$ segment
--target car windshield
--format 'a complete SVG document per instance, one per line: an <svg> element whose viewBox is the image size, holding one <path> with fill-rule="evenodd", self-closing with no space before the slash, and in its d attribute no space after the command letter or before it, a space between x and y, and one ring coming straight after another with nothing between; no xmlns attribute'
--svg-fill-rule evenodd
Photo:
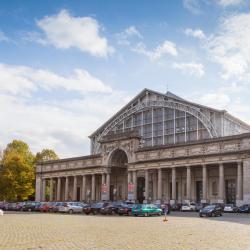
<svg viewBox="0 0 250 250"><path fill-rule="evenodd" d="M104 203L95 203L90 206L93 208L101 208L102 207Z"/></svg>
<svg viewBox="0 0 250 250"><path fill-rule="evenodd" d="M233 207L233 204L226 204L225 207Z"/></svg>
<svg viewBox="0 0 250 250"><path fill-rule="evenodd" d="M134 207L134 208L139 209L143 206L140 204L136 204Z"/></svg>
<svg viewBox="0 0 250 250"><path fill-rule="evenodd" d="M210 206L206 206L205 209L214 209L215 207L215 205L208 205Z"/></svg>

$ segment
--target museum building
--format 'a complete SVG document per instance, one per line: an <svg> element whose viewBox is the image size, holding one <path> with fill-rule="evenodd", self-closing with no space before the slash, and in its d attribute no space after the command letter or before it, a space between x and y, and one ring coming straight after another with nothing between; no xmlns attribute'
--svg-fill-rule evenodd
<svg viewBox="0 0 250 250"><path fill-rule="evenodd" d="M219 110L187 101L169 92L163 94L146 88L98 129L89 136L91 143L91 154L87 156L47 161L36 165L36 201L64 201L133 200L140 202L150 202L158 200L171 203L196 202L206 203L211 202L243 204L250 203L250 126L223 110Z"/></svg>

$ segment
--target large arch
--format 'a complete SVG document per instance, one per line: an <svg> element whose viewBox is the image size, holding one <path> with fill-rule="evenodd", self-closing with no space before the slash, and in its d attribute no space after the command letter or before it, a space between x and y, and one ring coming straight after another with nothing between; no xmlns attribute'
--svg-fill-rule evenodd
<svg viewBox="0 0 250 250"><path fill-rule="evenodd" d="M115 149L111 154L109 160L109 165L111 169L110 182L110 199L111 201L124 200L127 198L127 178L128 170L127 172L128 157L125 151L121 149Z"/></svg>
<svg viewBox="0 0 250 250"><path fill-rule="evenodd" d="M216 130L211 122L209 117L200 109L194 106L176 101L172 100L160 100L156 101L152 101L140 102L136 105L128 108L125 110L113 120L108 124L105 126L101 133L99 133L95 139L94 146L93 144L94 150L92 151L97 152L99 152L99 146L100 146L98 142L99 141L106 135L111 131L120 123L124 121L130 116L138 112L144 111L149 109L152 108L168 108L176 110L183 111L193 116L203 124L203 125L206 129L208 133L210 138L218 137Z"/></svg>

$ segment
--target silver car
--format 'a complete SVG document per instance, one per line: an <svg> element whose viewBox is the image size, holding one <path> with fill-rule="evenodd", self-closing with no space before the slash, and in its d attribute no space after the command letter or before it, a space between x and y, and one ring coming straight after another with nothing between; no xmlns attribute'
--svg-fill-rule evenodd
<svg viewBox="0 0 250 250"><path fill-rule="evenodd" d="M81 213L83 212L83 208L84 204L79 202L64 202L60 207L59 205L58 212L69 213L69 214L76 213Z"/></svg>

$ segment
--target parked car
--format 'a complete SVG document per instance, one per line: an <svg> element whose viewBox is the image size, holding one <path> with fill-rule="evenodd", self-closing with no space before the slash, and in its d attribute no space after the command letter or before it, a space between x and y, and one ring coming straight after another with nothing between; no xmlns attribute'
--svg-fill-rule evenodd
<svg viewBox="0 0 250 250"><path fill-rule="evenodd" d="M202 217L204 216L202 215L211 217L214 216L222 216L222 211L223 211L221 207L222 206L216 205L209 205L205 207L200 210L199 215L201 217Z"/></svg>
<svg viewBox="0 0 250 250"><path fill-rule="evenodd" d="M41 204L39 210L40 208L40 212L48 212L50 207L49 202L45 202Z"/></svg>
<svg viewBox="0 0 250 250"><path fill-rule="evenodd" d="M177 203L170 205L171 211L180 211L182 204L178 203Z"/></svg>
<svg viewBox="0 0 250 250"><path fill-rule="evenodd" d="M245 204L243 205L238 208L238 212L241 213L250 213L250 204Z"/></svg>
<svg viewBox="0 0 250 250"><path fill-rule="evenodd" d="M123 204L118 210L118 214L121 215L128 215L128 216L132 215L132 208L136 205L132 204Z"/></svg>
<svg viewBox="0 0 250 250"><path fill-rule="evenodd" d="M139 204L135 205L132 209L132 214L135 216L142 215L146 216L155 215L160 215L158 216L162 215L162 209L159 208L153 204Z"/></svg>
<svg viewBox="0 0 250 250"><path fill-rule="evenodd" d="M63 202L56 202L52 207L52 211L55 212L59 212L59 206L62 206L63 204Z"/></svg>
<svg viewBox="0 0 250 250"><path fill-rule="evenodd" d="M32 211L35 211L35 208L37 204L37 202L27 202L23 205L22 210L23 211L30 211L28 212Z"/></svg>
<svg viewBox="0 0 250 250"><path fill-rule="evenodd" d="M82 213L83 211L83 207L81 203L79 202L64 202L59 206L58 207L58 212L69 213L69 214L78 213Z"/></svg>
<svg viewBox="0 0 250 250"><path fill-rule="evenodd" d="M238 207L233 204L227 204L224 206L224 210L222 211L227 212L238 212Z"/></svg>
<svg viewBox="0 0 250 250"><path fill-rule="evenodd" d="M41 202L38 202L35 207L34 211L39 212L40 212L40 210L41 206L45 203Z"/></svg>
<svg viewBox="0 0 250 250"><path fill-rule="evenodd" d="M180 210L183 211L195 211L196 209L196 204L194 203L186 204L188 203L182 205Z"/></svg>
<svg viewBox="0 0 250 250"><path fill-rule="evenodd" d="M118 214L118 212L119 208L120 208L124 205L126 205L122 202L112 202L112 203L100 209L100 213L105 215L110 214L108 215L114 214Z"/></svg>
<svg viewBox="0 0 250 250"><path fill-rule="evenodd" d="M87 206L83 208L83 212L87 215L92 214L99 214L101 209L109 205L111 203L107 202L97 202L99 203L94 203L89 206Z"/></svg>

